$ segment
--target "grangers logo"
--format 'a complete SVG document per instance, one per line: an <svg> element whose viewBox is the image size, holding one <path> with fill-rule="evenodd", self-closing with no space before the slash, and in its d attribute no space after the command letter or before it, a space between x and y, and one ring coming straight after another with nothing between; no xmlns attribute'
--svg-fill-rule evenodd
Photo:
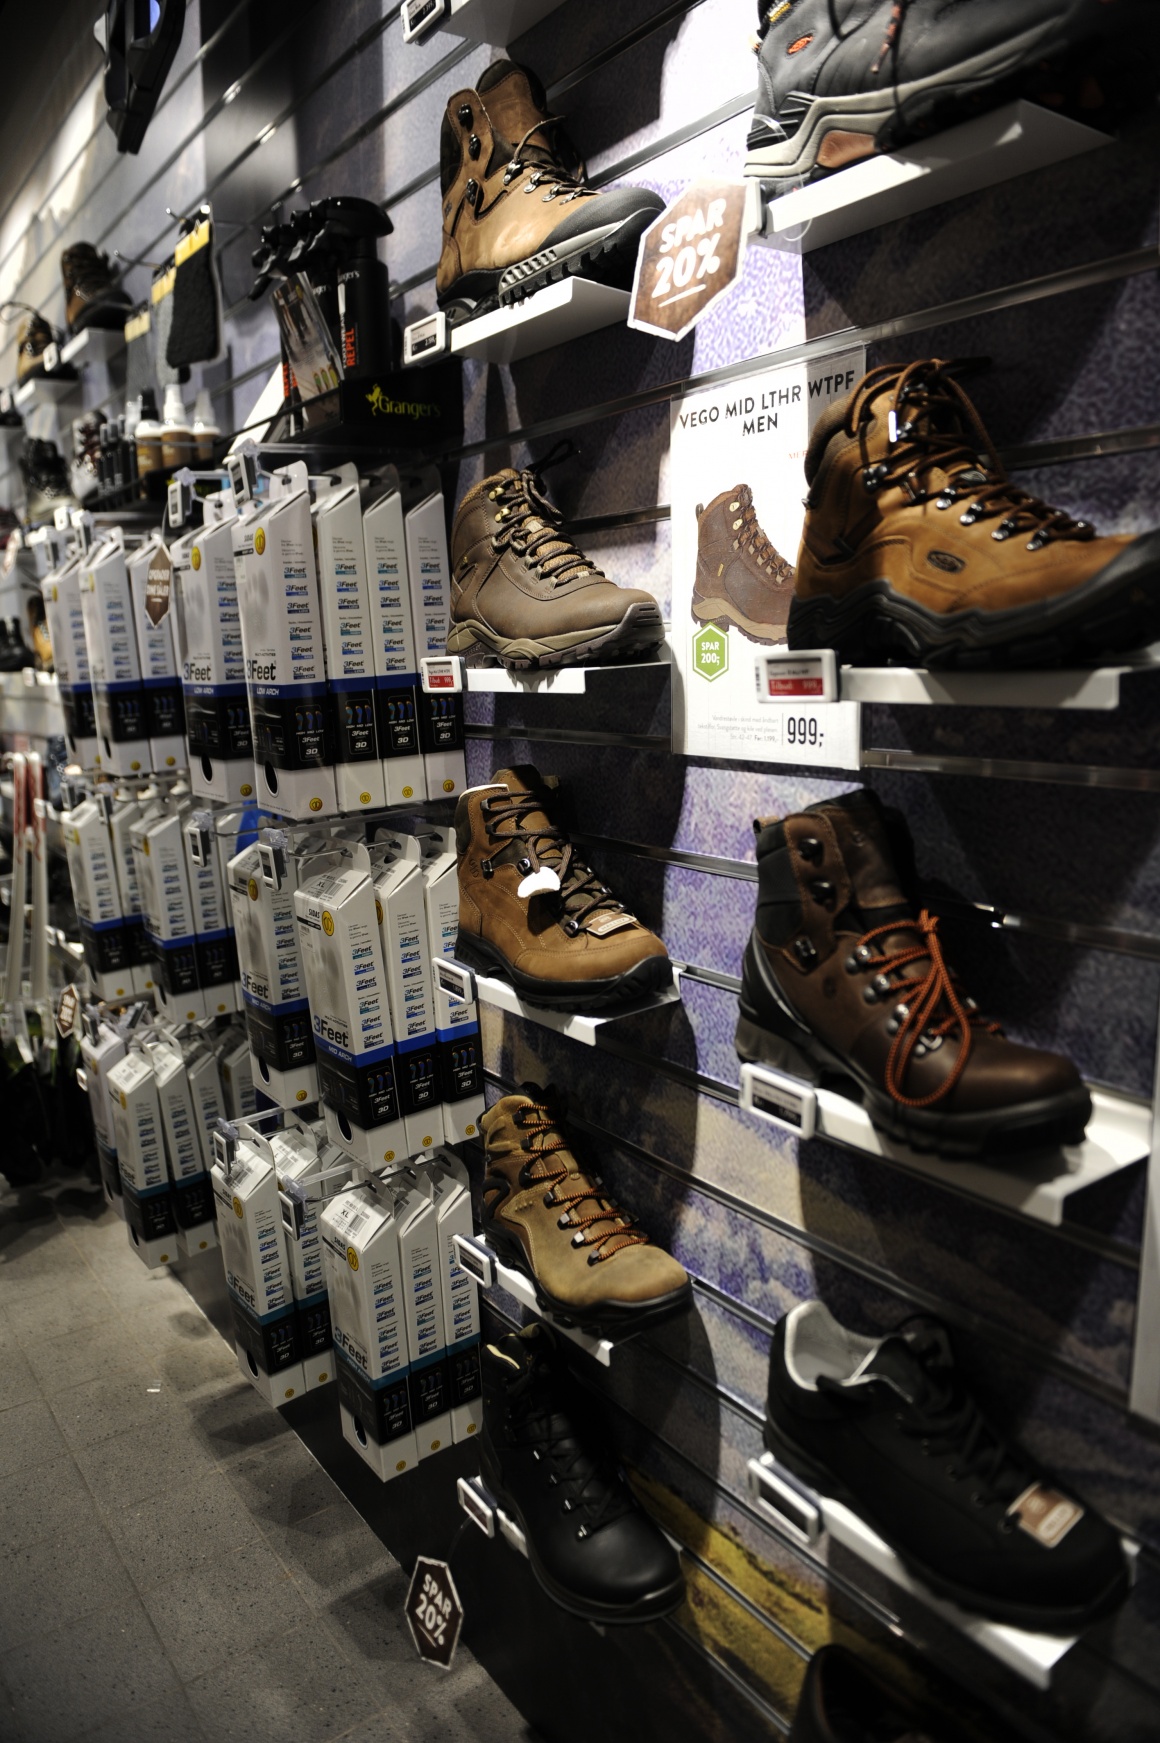
<svg viewBox="0 0 1160 1743"><path fill-rule="evenodd" d="M387 395L379 384L375 384L370 392L364 396L371 406L373 415L397 416L406 417L416 421L438 416L440 407L434 403L395 400Z"/></svg>

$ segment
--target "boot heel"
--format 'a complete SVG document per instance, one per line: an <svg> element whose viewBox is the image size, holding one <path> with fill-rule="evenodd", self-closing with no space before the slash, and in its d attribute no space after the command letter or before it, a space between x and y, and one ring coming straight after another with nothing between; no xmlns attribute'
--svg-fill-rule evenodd
<svg viewBox="0 0 1160 1743"><path fill-rule="evenodd" d="M743 1014L739 1018L735 1035L735 1049L742 1062L767 1065L812 1085L818 1085L822 1079L821 1068L789 1039L761 1026Z"/></svg>

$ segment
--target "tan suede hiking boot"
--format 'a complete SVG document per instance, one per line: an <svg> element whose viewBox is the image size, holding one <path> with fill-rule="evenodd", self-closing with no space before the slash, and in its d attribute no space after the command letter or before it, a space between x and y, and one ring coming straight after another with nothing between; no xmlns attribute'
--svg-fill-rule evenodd
<svg viewBox="0 0 1160 1743"><path fill-rule="evenodd" d="M744 956L736 1048L741 1060L767 1063L814 1084L836 1078L854 1085L874 1125L891 1137L951 1160L1081 1142L1091 1111L1091 1097L1070 1059L1008 1041L998 1023L984 1019L943 956L937 918L909 903L896 869L893 842L904 865L913 857L899 819L884 813L873 794L861 791L813 804L800 814L757 822L758 905L755 925Z"/></svg>
<svg viewBox="0 0 1160 1743"><path fill-rule="evenodd" d="M521 298L573 273L630 287L640 236L665 206L651 191L630 186L601 192L587 186L584 166L560 128L560 117L548 115L544 90L533 72L502 59L483 73L477 90L464 89L451 96L442 125L440 159L444 241L436 278L438 305L452 317L472 315Z"/></svg>
<svg viewBox="0 0 1160 1743"><path fill-rule="evenodd" d="M612 662L652 651L664 638L661 610L651 594L615 586L561 531L561 516L544 494L535 469L504 470L468 491L458 507L452 533L452 627L448 636L448 652L470 655L472 650L485 649L511 668L556 667L587 660Z"/></svg>
<svg viewBox="0 0 1160 1743"><path fill-rule="evenodd" d="M925 361L874 369L848 397L824 411L811 436L805 465L809 494L787 636L791 649L833 647L846 662L987 668L1054 666L1136 648L1160 635L1160 535L1097 537L1093 527L1045 504L1008 479L977 414L947 362Z"/></svg>
<svg viewBox="0 0 1160 1743"><path fill-rule="evenodd" d="M482 973L500 973L528 1003L571 1010L591 1009L648 996L670 986L673 973L664 944L627 911L585 863L550 813L554 800L537 771L529 764L498 771L491 784L464 791L458 802L455 820L458 851L459 923L456 958Z"/></svg>
<svg viewBox="0 0 1160 1743"><path fill-rule="evenodd" d="M634 1219L604 1194L601 1181L577 1161L554 1092L528 1083L521 1092L505 1096L485 1113L480 1122L486 1143L487 1171L483 1186L483 1232L503 1260L531 1277L539 1302L565 1324L575 1324L599 1336L632 1331L688 1307L692 1289L682 1265L652 1243Z"/></svg>
<svg viewBox="0 0 1160 1743"><path fill-rule="evenodd" d="M122 286L107 256L92 244L80 242L65 250L60 260L66 306L66 322L70 335L91 327L116 330L122 327L132 308L131 299Z"/></svg>
<svg viewBox="0 0 1160 1743"><path fill-rule="evenodd" d="M724 492L704 507L697 505L698 553L692 607L693 619L723 626L733 624L752 640L767 645L784 641L793 589L794 570L771 543L758 522L749 485L742 484Z"/></svg>

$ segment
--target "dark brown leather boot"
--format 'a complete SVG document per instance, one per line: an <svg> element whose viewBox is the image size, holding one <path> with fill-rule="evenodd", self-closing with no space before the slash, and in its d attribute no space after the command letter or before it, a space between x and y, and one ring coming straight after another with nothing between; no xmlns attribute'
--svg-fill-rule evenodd
<svg viewBox="0 0 1160 1743"><path fill-rule="evenodd" d="M790 648L833 647L846 662L985 668L1055 666L1136 648L1160 635L1160 534L1097 537L1092 526L1047 505L1010 481L951 364L929 361L872 370L847 398L824 411L813 431L805 461L809 495L787 636Z"/></svg>
<svg viewBox="0 0 1160 1743"><path fill-rule="evenodd" d="M116 329L122 327L131 310L132 304L107 256L91 244L80 242L65 250L61 258L61 267L66 306L66 322L71 335L89 327Z"/></svg>
<svg viewBox="0 0 1160 1743"><path fill-rule="evenodd" d="M723 493L705 507L698 505L698 553L691 614L696 621L737 626L749 639L766 645L784 641L793 590L794 570L770 542L758 522L750 488L743 484Z"/></svg>
<svg viewBox="0 0 1160 1743"><path fill-rule="evenodd" d="M464 89L451 96L442 126L440 174L443 206L443 246L436 279L438 305L453 317L475 314L521 298L571 273L631 287L639 239L665 205L652 191L628 186L601 192L587 186L584 166L560 128L560 118L548 114L543 88L531 71L501 59L482 74L477 90Z"/></svg>
<svg viewBox="0 0 1160 1743"><path fill-rule="evenodd" d="M455 822L458 849L459 923L456 958L482 973L500 973L528 1003L571 1010L590 1009L645 997L670 986L673 973L664 944L627 911L587 865L550 814L553 799L537 771L530 764L498 771L490 785L466 790L458 801Z"/></svg>
<svg viewBox="0 0 1160 1743"><path fill-rule="evenodd" d="M448 637L448 652L468 655L483 648L512 668L555 667L587 660L612 662L652 651L663 639L663 622L658 602L647 592L620 588L612 582L563 534L559 513L544 494L534 469L504 470L468 491L458 507L452 533L452 627Z"/></svg>
<svg viewBox="0 0 1160 1743"><path fill-rule="evenodd" d="M688 1307L692 1289L682 1265L651 1242L637 1222L603 1193L602 1182L577 1162L553 1093L528 1083L521 1092L503 1097L479 1121L486 1141L487 1171L483 1187L483 1232L504 1261L532 1278L539 1301L560 1320L603 1336L629 1332Z"/></svg>
<svg viewBox="0 0 1160 1743"><path fill-rule="evenodd" d="M1090 1095L1069 1059L1008 1042L998 1024L985 1019L944 960L935 915L914 911L899 885L884 816L874 796L865 791L818 803L798 815L756 823L759 888L757 918L744 958L736 1048L742 1060L767 1063L813 1083L836 1077L856 1086L873 1123L892 1138L951 1159L1080 1142L1091 1112Z"/></svg>

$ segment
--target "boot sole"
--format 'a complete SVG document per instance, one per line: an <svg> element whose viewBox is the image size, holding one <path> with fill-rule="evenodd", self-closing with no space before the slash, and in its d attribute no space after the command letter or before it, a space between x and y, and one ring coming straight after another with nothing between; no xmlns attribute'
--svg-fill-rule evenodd
<svg viewBox="0 0 1160 1743"><path fill-rule="evenodd" d="M560 1608L579 1618L605 1625L644 1623L662 1619L677 1610L684 1601L686 1594L683 1575L677 1584L645 1595L630 1607L607 1606L578 1596L554 1580L540 1561L530 1532L519 1505L497 1480L481 1458L483 1479L492 1497L502 1510L518 1524L524 1536L529 1564L537 1583Z"/></svg>
<svg viewBox="0 0 1160 1743"><path fill-rule="evenodd" d="M774 197L841 171L818 167L817 158L826 135L833 130L867 135L875 140L891 123L905 128L916 126L935 105L972 96L1040 59L1076 45L1084 36L1079 32L1073 40L1059 18L1053 18L1007 42L924 79L898 86L889 84L880 91L813 97L792 136L751 149L745 163L744 176L766 183ZM1074 17L1087 9L1086 0L1076 0L1070 11Z"/></svg>
<svg viewBox="0 0 1160 1743"><path fill-rule="evenodd" d="M672 965L668 957L653 956L645 958L619 976L593 981L558 981L532 977L514 968L498 950L483 938L466 935L460 928L454 957L461 963L484 975L497 975L508 982L526 1003L539 1007L582 1012L644 999L672 985Z"/></svg>
<svg viewBox="0 0 1160 1743"><path fill-rule="evenodd" d="M852 1062L834 1053L809 1032L785 1021L785 1032L764 1025L743 1007L735 1035L735 1050L743 1062L769 1065L816 1087L829 1080L854 1089L876 1129L893 1140L946 1161L968 1161L1081 1143L1092 1111L1091 1097L1084 1085L1062 1094L975 1114L938 1114L926 1109L905 1109L860 1075Z"/></svg>
<svg viewBox="0 0 1160 1743"><path fill-rule="evenodd" d="M583 631L542 637L505 638L481 620L473 618L452 624L447 643L448 653L467 655L477 646L498 657L504 666L514 670L551 669L575 664L596 654L610 663L627 660L638 654L652 653L664 640L664 626L659 607L654 603L637 602L629 606L620 622Z"/></svg>
<svg viewBox="0 0 1160 1743"><path fill-rule="evenodd" d="M1128 1595L1129 1585L1126 1569L1087 1605L1048 1609L1034 1604L1014 1603L964 1587L936 1571L892 1537L867 1509L864 1500L817 1462L767 1416L762 1429L765 1448L784 1466L815 1491L850 1508L888 1543L908 1571L938 1596L986 1619L1029 1630L1059 1635L1073 1634L1114 1611Z"/></svg>
<svg viewBox="0 0 1160 1743"><path fill-rule="evenodd" d="M680 1289L639 1304L609 1300L594 1307L580 1308L556 1298L541 1283L530 1266L521 1243L490 1224L485 1223L484 1233L504 1263L517 1270L531 1282L539 1305L560 1325L612 1340L639 1332L688 1308L692 1300L692 1284L688 1283Z"/></svg>
<svg viewBox="0 0 1160 1743"><path fill-rule="evenodd" d="M842 663L857 665L892 663L936 669L1026 669L1095 664L1103 656L1135 651L1160 635L1160 532L1142 536L1082 586L1059 598L1005 611L968 610L941 615L896 592L887 580L868 581L841 600L824 596L791 603L787 642L791 649L834 648Z"/></svg>
<svg viewBox="0 0 1160 1743"><path fill-rule="evenodd" d="M538 250L535 254L502 269L478 270L465 275L437 301L453 326L503 307L515 305L541 289L564 278L582 274L584 268L626 252L634 266L639 239L660 213L652 211L630 216L613 225L602 225L566 242Z"/></svg>
<svg viewBox="0 0 1160 1743"><path fill-rule="evenodd" d="M782 626L780 633L775 633L776 626L761 623L742 614L727 599L720 597L711 597L706 599L694 598L691 609L691 615L695 621L720 627L725 624L733 625L752 642L767 646L780 645L786 641L786 627Z"/></svg>

